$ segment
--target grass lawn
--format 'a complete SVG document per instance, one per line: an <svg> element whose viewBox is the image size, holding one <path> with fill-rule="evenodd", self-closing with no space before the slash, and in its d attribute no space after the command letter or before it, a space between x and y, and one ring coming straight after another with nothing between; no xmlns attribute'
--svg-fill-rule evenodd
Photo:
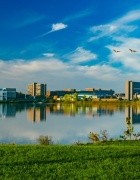
<svg viewBox="0 0 140 180"><path fill-rule="evenodd" d="M111 180L129 180L140 179L140 141L122 141L118 142L108 142L103 144L91 145L52 145L48 146L34 145L0 145L0 180L39 180L37 179L46 180L84 180L95 179L100 180L104 179Z"/></svg>

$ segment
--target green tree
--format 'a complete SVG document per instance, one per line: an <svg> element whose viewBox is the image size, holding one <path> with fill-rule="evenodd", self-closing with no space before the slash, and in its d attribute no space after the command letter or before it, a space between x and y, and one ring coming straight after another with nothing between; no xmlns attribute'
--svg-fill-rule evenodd
<svg viewBox="0 0 140 180"><path fill-rule="evenodd" d="M124 133L128 138L129 136L130 141L131 140L133 132L133 128L132 124L130 120L131 119L127 117L126 120L127 129L128 130L124 131Z"/></svg>
<svg viewBox="0 0 140 180"><path fill-rule="evenodd" d="M120 136L120 138L125 140L129 138L131 140L132 139L133 131L133 127L131 121L131 119L127 117L126 120L126 122L127 130L124 131L124 135L122 136Z"/></svg>
<svg viewBox="0 0 140 180"><path fill-rule="evenodd" d="M73 96L73 102L77 102L78 98L78 94L76 93L74 93Z"/></svg>
<svg viewBox="0 0 140 180"><path fill-rule="evenodd" d="M85 94L82 98L82 101L85 102L86 100L86 96Z"/></svg>
<svg viewBox="0 0 140 180"><path fill-rule="evenodd" d="M65 94L63 98L64 102L71 102L71 95L69 94Z"/></svg>

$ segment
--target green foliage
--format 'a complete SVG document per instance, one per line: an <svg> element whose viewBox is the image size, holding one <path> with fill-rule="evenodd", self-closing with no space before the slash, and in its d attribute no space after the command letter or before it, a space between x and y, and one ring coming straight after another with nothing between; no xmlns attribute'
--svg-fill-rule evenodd
<svg viewBox="0 0 140 180"><path fill-rule="evenodd" d="M21 92L16 92L16 99L25 99L25 94L24 94Z"/></svg>
<svg viewBox="0 0 140 180"><path fill-rule="evenodd" d="M48 180L61 180L65 179L69 180L94 179L111 179L115 180L122 179L139 179L140 175L140 147L139 149L140 143L139 141L132 141L108 142L108 141L103 144L88 145L84 145L74 146L75 145L67 146L63 146L57 145L50 146L28 145L21 145L23 146L15 145L0 145L0 179L5 180L9 179L18 180L18 179L41 180L47 179Z"/></svg>
<svg viewBox="0 0 140 180"><path fill-rule="evenodd" d="M81 99L84 103L87 99L85 94Z"/></svg>
<svg viewBox="0 0 140 180"><path fill-rule="evenodd" d="M84 143L82 143L82 142L78 140L78 141L73 144L78 145L84 145Z"/></svg>
<svg viewBox="0 0 140 180"><path fill-rule="evenodd" d="M131 119L130 118L126 118L126 119L127 130L124 131L124 135L125 133L126 137L129 137L131 139L133 131L133 127L131 121Z"/></svg>
<svg viewBox="0 0 140 180"><path fill-rule="evenodd" d="M65 94L63 98L63 101L66 102L71 102L71 95L69 94Z"/></svg>
<svg viewBox="0 0 140 180"><path fill-rule="evenodd" d="M124 131L124 135L120 135L120 138L124 140L129 140L127 139L132 140L138 140L138 137L140 137L140 133L138 132L139 133L134 133L134 127L132 126L131 119L127 117L126 120L126 122L127 130Z"/></svg>
<svg viewBox="0 0 140 180"><path fill-rule="evenodd" d="M41 145L52 145L53 144L52 137L48 136L45 136L41 135L41 137L40 135L38 139L37 137L37 142Z"/></svg>
<svg viewBox="0 0 140 180"><path fill-rule="evenodd" d="M76 93L74 93L73 96L73 102L77 102L78 98L78 94Z"/></svg>

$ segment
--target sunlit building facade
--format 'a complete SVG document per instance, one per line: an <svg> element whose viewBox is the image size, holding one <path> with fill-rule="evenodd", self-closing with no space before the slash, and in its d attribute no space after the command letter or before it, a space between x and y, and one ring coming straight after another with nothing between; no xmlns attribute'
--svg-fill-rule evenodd
<svg viewBox="0 0 140 180"><path fill-rule="evenodd" d="M137 97L135 96L140 94L140 82L126 81L125 84L125 99L130 100L134 99L134 97Z"/></svg>
<svg viewBox="0 0 140 180"><path fill-rule="evenodd" d="M28 85L27 94L33 96L43 95L44 97L46 94L46 84L40 84L33 82L35 83L29 84Z"/></svg>

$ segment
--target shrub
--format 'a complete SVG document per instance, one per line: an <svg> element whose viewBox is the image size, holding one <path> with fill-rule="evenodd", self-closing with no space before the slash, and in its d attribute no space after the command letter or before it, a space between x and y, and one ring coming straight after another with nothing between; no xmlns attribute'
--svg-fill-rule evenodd
<svg viewBox="0 0 140 180"><path fill-rule="evenodd" d="M37 142L41 145L52 145L53 144L52 137L50 136L46 136L40 135L38 139L37 137Z"/></svg>
<svg viewBox="0 0 140 180"><path fill-rule="evenodd" d="M88 136L91 141L92 139L93 143L95 143L99 142L100 139L99 134L91 132L90 132L89 136Z"/></svg>

